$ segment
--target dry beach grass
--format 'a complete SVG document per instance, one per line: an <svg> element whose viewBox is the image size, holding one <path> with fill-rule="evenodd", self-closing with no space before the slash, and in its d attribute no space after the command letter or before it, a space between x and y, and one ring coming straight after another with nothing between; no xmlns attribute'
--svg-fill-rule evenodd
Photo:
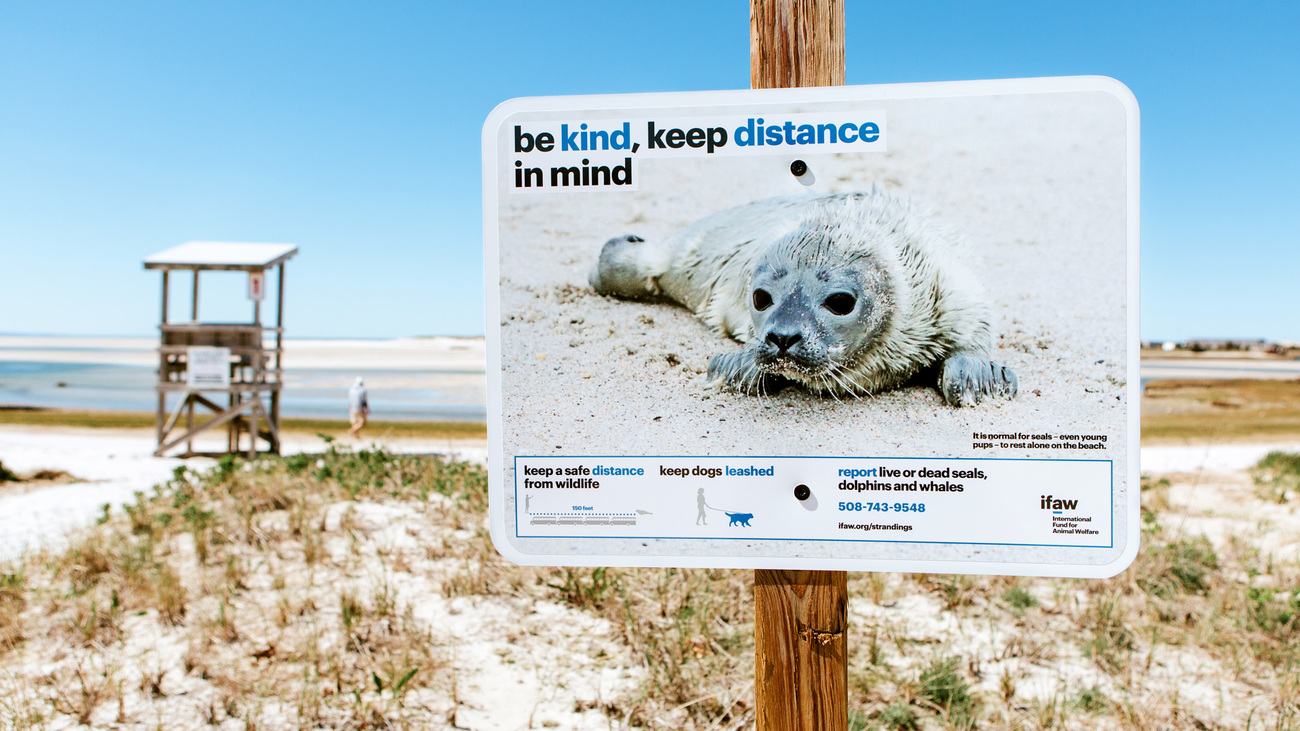
<svg viewBox="0 0 1300 731"><path fill-rule="evenodd" d="M520 568L505 563L495 554L485 528L486 476L479 466L370 450L332 448L321 454L222 463L204 473L182 468L168 482L74 539L69 550L31 555L0 568L0 727L325 728L753 728L751 571ZM856 573L851 579L850 699L853 729L1300 729L1300 523L1296 458L1272 457L1250 474L1172 473L1143 480L1144 549L1131 570L1105 581Z"/></svg>
<svg viewBox="0 0 1300 731"><path fill-rule="evenodd" d="M1289 380L1190 380L1155 380L1146 385L1142 405L1143 443L1176 443L1182 441L1254 441L1292 439L1300 432L1300 382Z"/></svg>

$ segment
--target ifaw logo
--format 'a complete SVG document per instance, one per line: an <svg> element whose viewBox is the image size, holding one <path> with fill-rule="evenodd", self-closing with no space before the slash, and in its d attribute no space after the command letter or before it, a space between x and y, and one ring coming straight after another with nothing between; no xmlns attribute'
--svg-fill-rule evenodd
<svg viewBox="0 0 1300 731"><path fill-rule="evenodd" d="M1077 508L1079 500L1075 499L1056 499L1051 495L1044 495L1040 497L1040 509L1045 510L1073 510Z"/></svg>

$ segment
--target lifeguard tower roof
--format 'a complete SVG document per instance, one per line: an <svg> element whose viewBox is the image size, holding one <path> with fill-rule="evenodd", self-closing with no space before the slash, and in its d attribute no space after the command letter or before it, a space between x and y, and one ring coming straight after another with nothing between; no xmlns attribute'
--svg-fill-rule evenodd
<svg viewBox="0 0 1300 731"><path fill-rule="evenodd" d="M294 244L226 242L195 242L182 244L148 256L144 260L144 269L231 270L259 271L278 265L295 255L299 248Z"/></svg>

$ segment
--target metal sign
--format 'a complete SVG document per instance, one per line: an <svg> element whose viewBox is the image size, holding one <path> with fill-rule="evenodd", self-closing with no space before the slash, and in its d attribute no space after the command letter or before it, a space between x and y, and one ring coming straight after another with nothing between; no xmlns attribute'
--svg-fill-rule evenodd
<svg viewBox="0 0 1300 731"><path fill-rule="evenodd" d="M230 384L230 348L224 347L191 346L186 349L187 357L187 367L186 374L188 387L192 390L228 388Z"/></svg>
<svg viewBox="0 0 1300 731"><path fill-rule="evenodd" d="M1126 568L1138 549L1138 112L1130 91L1110 78L1067 78L828 88L517 99L497 107L483 129L492 536L503 556L523 564L851 569L1102 577Z"/></svg>
<svg viewBox="0 0 1300 731"><path fill-rule="evenodd" d="M259 302L265 300L266 288L266 279L264 271L249 271L247 293L248 299Z"/></svg>

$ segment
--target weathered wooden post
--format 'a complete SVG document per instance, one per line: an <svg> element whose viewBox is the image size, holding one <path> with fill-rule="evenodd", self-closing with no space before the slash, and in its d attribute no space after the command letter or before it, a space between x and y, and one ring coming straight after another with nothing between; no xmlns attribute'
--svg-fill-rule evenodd
<svg viewBox="0 0 1300 731"><path fill-rule="evenodd" d="M757 89L845 85L844 23L844 0L751 0L751 87Z"/></svg>
<svg viewBox="0 0 1300 731"><path fill-rule="evenodd" d="M757 725L758 731L831 731L847 728L847 572L768 570L755 571L755 642ZM844 85L845 75L843 0L751 0L751 85L754 89Z"/></svg>

